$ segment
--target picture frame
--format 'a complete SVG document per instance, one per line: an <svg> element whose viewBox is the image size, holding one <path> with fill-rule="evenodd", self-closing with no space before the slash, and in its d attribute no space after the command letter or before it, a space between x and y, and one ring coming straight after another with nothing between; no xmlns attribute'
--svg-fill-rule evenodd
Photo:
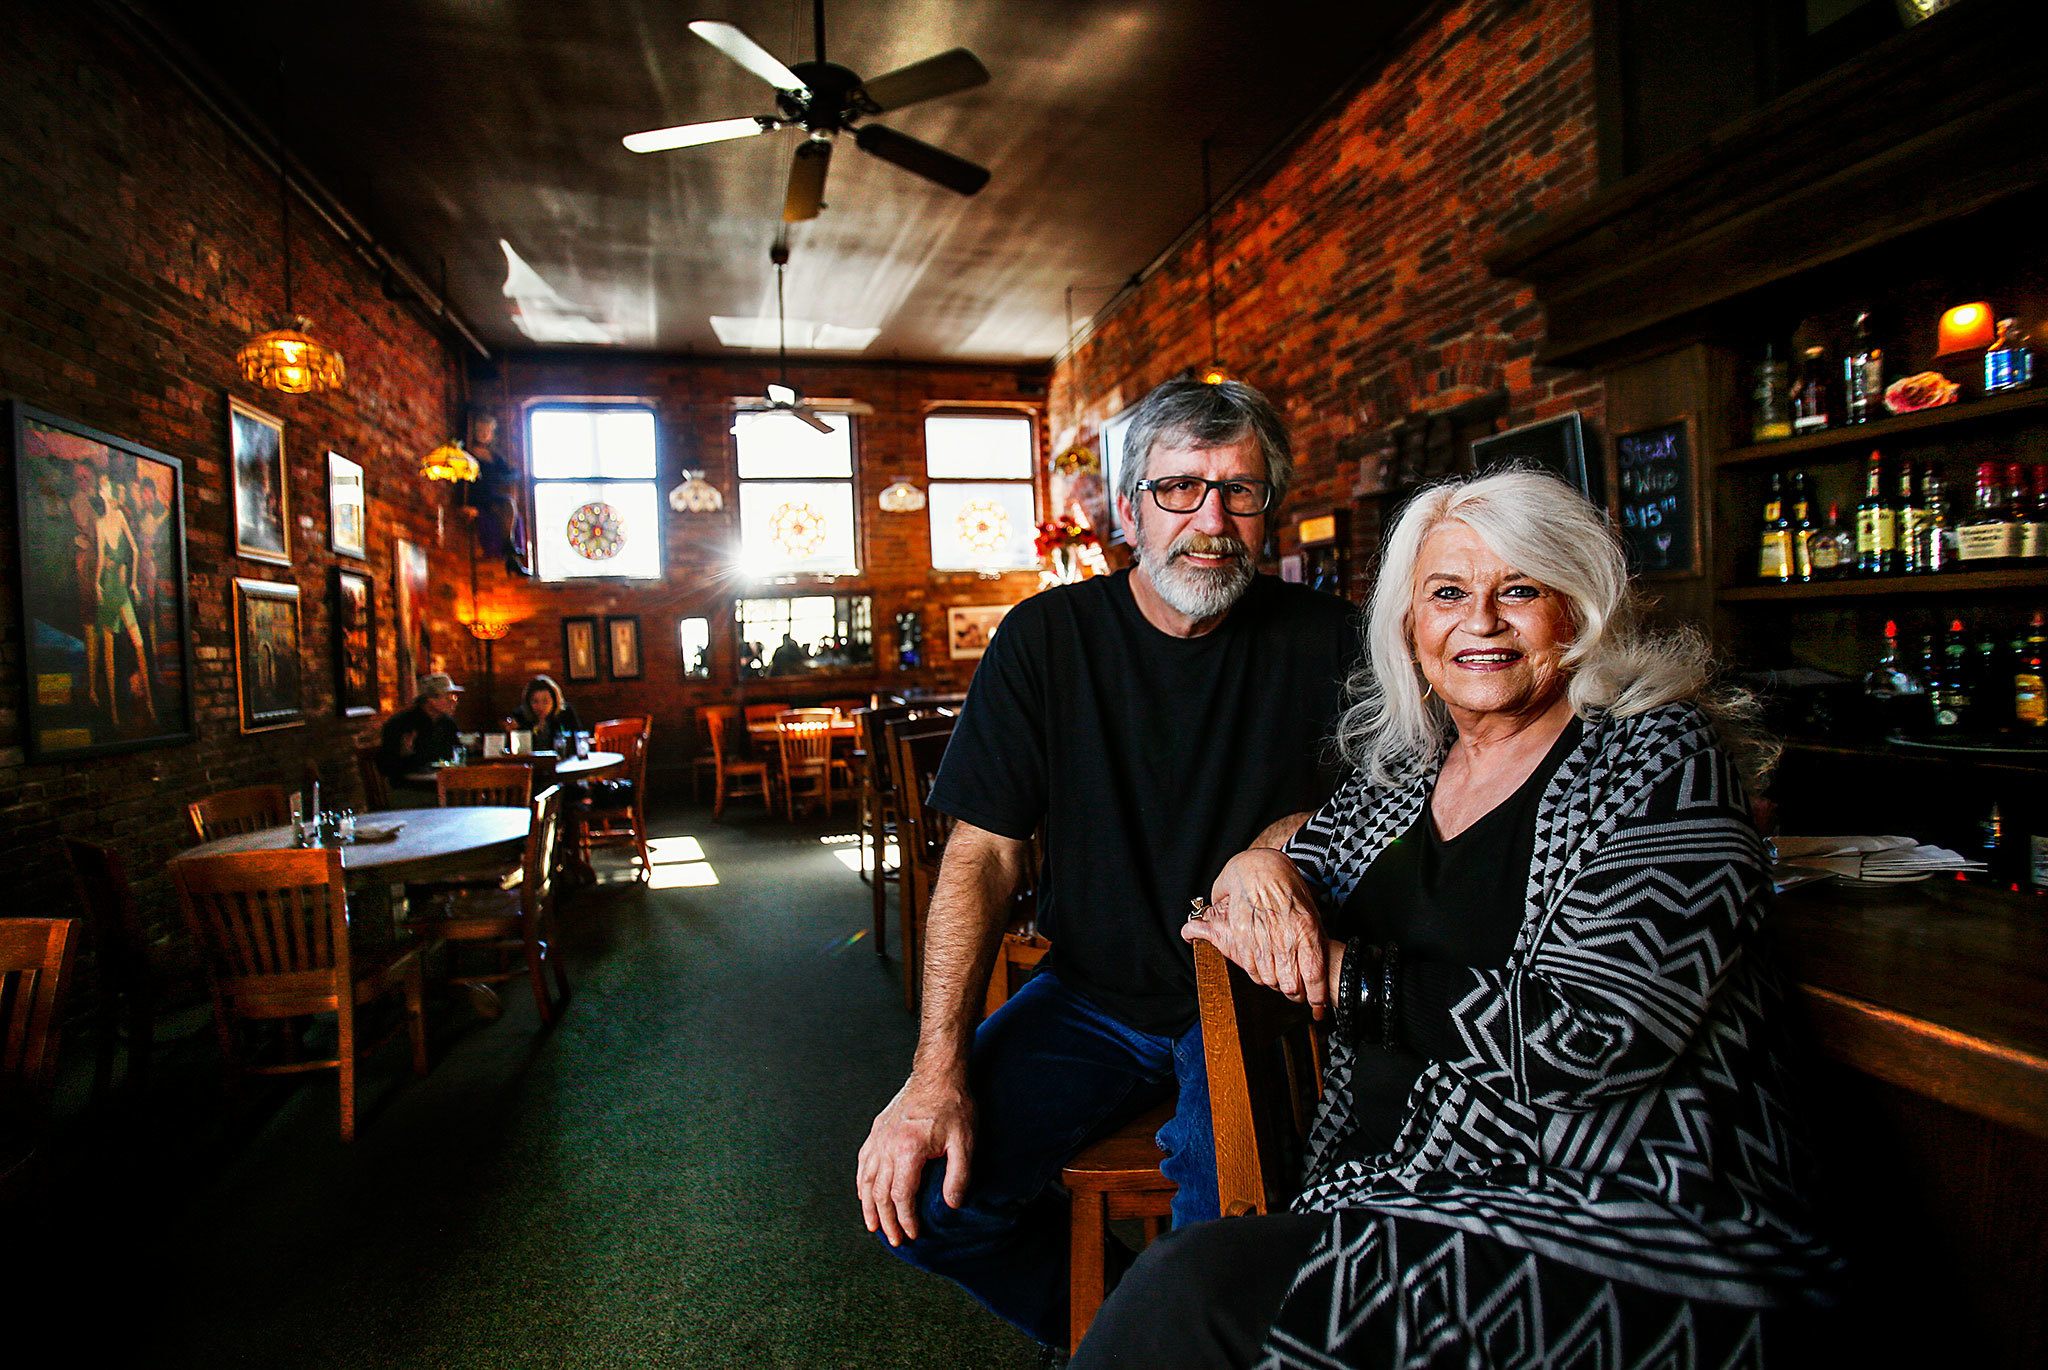
<svg viewBox="0 0 2048 1370"><path fill-rule="evenodd" d="M1128 540L1121 513L1115 506L1125 460L1124 441L1126 431L1135 416L1135 406L1130 406L1108 419L1102 424L1099 435L1104 493L1108 514L1108 525L1104 539L1105 543L1120 544Z"/></svg>
<svg viewBox="0 0 2048 1370"><path fill-rule="evenodd" d="M594 681L600 678L598 620L593 616L567 616L562 619L564 666L564 678L572 683Z"/></svg>
<svg viewBox="0 0 2048 1370"><path fill-rule="evenodd" d="M1002 620L1012 606L1006 605L954 606L948 608L948 653L952 660L976 660L984 655Z"/></svg>
<svg viewBox="0 0 2048 1370"><path fill-rule="evenodd" d="M229 451L236 555L247 559L283 565L291 565L288 486L283 420L229 394Z"/></svg>
<svg viewBox="0 0 2048 1370"><path fill-rule="evenodd" d="M374 584L368 573L338 566L334 568L332 615L336 679L336 706L340 716L354 718L373 715L380 710L377 677Z"/></svg>
<svg viewBox="0 0 2048 1370"><path fill-rule="evenodd" d="M194 739L193 664L187 590L185 495L182 462L171 456L19 401L8 401L6 428L13 464L17 512L16 593L22 631L22 742L30 761L49 762L188 743Z"/></svg>
<svg viewBox="0 0 2048 1370"><path fill-rule="evenodd" d="M327 476L331 550L338 555L367 561L367 496L364 466L330 450L327 454Z"/></svg>
<svg viewBox="0 0 2048 1370"><path fill-rule="evenodd" d="M608 616L604 619L607 668L609 678L615 681L640 679L644 673L641 651L640 620L638 615Z"/></svg>
<svg viewBox="0 0 2048 1370"><path fill-rule="evenodd" d="M394 597L398 629L397 660L399 698L401 705L410 704L418 677L431 669L432 655L431 634L426 615L429 593L430 564L424 547L404 539L397 539L394 551Z"/></svg>
<svg viewBox="0 0 2048 1370"><path fill-rule="evenodd" d="M1580 411L1574 411L1498 433L1475 438L1470 444L1474 471L1480 475L1512 465L1535 467L1559 475L1597 505L1606 505L1603 472L1587 460L1584 422Z"/></svg>
<svg viewBox="0 0 2048 1370"><path fill-rule="evenodd" d="M245 735L299 726L304 720L301 673L299 585L238 577L234 581L235 665L240 728Z"/></svg>

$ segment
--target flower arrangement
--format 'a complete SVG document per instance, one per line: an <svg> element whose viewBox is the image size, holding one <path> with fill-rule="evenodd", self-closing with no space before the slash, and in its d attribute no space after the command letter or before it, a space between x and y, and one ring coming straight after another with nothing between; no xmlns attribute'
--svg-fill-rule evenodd
<svg viewBox="0 0 2048 1370"><path fill-rule="evenodd" d="M1059 549L1077 550L1084 547L1100 547L1099 538L1086 521L1070 515L1063 515L1054 519L1039 523L1034 543L1035 553L1042 558L1050 557Z"/></svg>
<svg viewBox="0 0 2048 1370"><path fill-rule="evenodd" d="M1108 569L1099 538L1083 513L1071 512L1038 524L1034 545L1036 554L1050 563L1050 569L1040 573L1045 585L1071 583L1093 575L1106 574Z"/></svg>

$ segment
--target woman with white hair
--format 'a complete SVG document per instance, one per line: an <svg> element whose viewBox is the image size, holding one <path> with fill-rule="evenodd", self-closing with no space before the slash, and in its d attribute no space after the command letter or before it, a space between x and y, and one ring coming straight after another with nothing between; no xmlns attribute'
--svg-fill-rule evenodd
<svg viewBox="0 0 2048 1370"><path fill-rule="evenodd" d="M1620 546L1601 513L1552 476L1518 469L1425 490L1400 515L1387 546L1366 625L1369 662L1354 678L1336 741L1353 772L1282 850L1240 853L1183 935L1212 943L1261 982L1335 1007L1322 1099L1293 1213L1204 1224L1155 1242L1102 1311L1075 1366L1751 1365L1782 1357L1827 1300L1837 1263L1810 1223L1787 1080L1778 1058L1778 991L1760 944L1770 878L1743 790L1772 760L1744 695L1714 690L1706 647L1695 634L1654 634L1638 625ZM1251 910L1302 901L1321 912L1320 992L1312 996Z"/></svg>

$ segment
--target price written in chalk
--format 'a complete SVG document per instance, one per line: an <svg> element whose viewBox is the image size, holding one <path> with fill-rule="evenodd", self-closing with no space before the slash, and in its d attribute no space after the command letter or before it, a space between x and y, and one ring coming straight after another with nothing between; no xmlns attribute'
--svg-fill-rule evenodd
<svg viewBox="0 0 2048 1370"><path fill-rule="evenodd" d="M1692 465L1688 421L1683 419L1615 437L1616 482L1621 530L1632 564L1641 573L1686 573L1693 570L1696 559L1694 523Z"/></svg>

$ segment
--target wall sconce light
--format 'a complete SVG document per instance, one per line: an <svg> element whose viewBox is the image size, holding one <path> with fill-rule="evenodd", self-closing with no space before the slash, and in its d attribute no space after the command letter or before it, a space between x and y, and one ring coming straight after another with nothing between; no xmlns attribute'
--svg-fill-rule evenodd
<svg viewBox="0 0 2048 1370"><path fill-rule="evenodd" d="M471 635L479 641L494 642L504 639L509 634L511 627L509 623L501 620L478 618L466 625Z"/></svg>
<svg viewBox="0 0 2048 1370"><path fill-rule="evenodd" d="M878 499L881 510L891 513L913 513L924 509L927 504L927 497L921 489L908 481L900 478L880 492Z"/></svg>
<svg viewBox="0 0 2048 1370"><path fill-rule="evenodd" d="M1995 333L1993 316L1990 304L1978 301L1958 305L1944 312L1939 322L1937 355L1946 356L1962 352L1986 349L1994 340Z"/></svg>
<svg viewBox="0 0 2048 1370"><path fill-rule="evenodd" d="M722 511L726 501L721 490L707 480L701 470L689 470L684 472L685 479L668 493L668 505L676 513L712 513Z"/></svg>
<svg viewBox="0 0 2048 1370"><path fill-rule="evenodd" d="M430 451L421 461L420 474L429 481L472 482L480 476L480 466L476 458L467 452L460 441L451 438Z"/></svg>

